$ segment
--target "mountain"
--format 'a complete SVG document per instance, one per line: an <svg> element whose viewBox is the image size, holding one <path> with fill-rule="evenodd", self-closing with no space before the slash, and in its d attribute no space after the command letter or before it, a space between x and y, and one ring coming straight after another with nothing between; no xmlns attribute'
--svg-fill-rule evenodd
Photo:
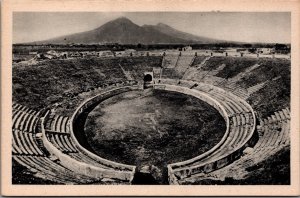
<svg viewBox="0 0 300 198"><path fill-rule="evenodd" d="M149 26L147 27L151 27L161 32L170 36L171 36L185 40L193 41L193 42L205 44L205 43L209 43L224 42L223 40L218 40L205 37L199 36L198 36L184 32L177 30L173 28L168 25L162 23L158 23L158 24L154 26L150 25L144 25L144 27Z"/></svg>
<svg viewBox="0 0 300 198"><path fill-rule="evenodd" d="M42 41L32 42L35 44L63 44L74 43L87 44L108 43L131 44L136 44L140 43L145 44L159 44L168 43L172 44L179 43L185 44L200 43L212 43L219 42L218 40L197 36L183 32L177 30L167 25L160 23L155 26L151 25L147 25L139 26L128 19L124 17L122 17L109 22L108 22L96 29L84 32L63 36L58 37Z"/></svg>

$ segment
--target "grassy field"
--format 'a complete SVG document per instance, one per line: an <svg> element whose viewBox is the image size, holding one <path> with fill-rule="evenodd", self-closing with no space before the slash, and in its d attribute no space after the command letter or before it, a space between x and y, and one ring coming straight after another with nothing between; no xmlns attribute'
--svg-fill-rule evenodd
<svg viewBox="0 0 300 198"><path fill-rule="evenodd" d="M189 159L198 155L212 148L222 137L226 129L225 122L217 110L206 103L202 101L186 95L170 92L154 90L155 91L138 91L128 92L111 98L103 102L90 113L87 119L85 126L86 136L90 145L96 154L108 159L128 164L136 165L139 167L150 165L157 167L160 182L166 182L166 176L163 172L167 164Z"/></svg>

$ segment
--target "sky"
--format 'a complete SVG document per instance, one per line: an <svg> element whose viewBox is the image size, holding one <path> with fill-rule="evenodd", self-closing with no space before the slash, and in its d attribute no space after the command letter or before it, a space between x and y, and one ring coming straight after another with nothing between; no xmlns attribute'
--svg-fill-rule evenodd
<svg viewBox="0 0 300 198"><path fill-rule="evenodd" d="M36 41L48 39L64 35L86 31L94 29L109 21L113 20L119 17L126 17L134 23L141 25L147 24L150 25L155 25L158 23L164 23L178 30L197 35L217 39L232 41L274 43L291 43L291 16L289 12L123 12L34 12L14 12L13 17L13 43L19 43Z"/></svg>

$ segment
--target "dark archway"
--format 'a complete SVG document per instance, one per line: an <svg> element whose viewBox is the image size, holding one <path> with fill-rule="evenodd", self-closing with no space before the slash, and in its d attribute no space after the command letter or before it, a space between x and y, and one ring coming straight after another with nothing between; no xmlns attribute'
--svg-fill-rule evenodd
<svg viewBox="0 0 300 198"><path fill-rule="evenodd" d="M144 77L144 81L147 82L151 82L152 80L152 75L148 74L147 73Z"/></svg>

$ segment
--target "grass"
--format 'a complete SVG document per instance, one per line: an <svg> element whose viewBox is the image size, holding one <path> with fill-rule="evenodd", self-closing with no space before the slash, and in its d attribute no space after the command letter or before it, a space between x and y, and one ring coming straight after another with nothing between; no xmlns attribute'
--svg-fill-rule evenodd
<svg viewBox="0 0 300 198"><path fill-rule="evenodd" d="M290 81L287 80L283 77L274 81L270 81L265 87L254 93L248 98L248 102L251 104L254 109L254 110L258 112L260 118L266 118L271 115L275 112L283 109L290 106Z"/></svg>
<svg viewBox="0 0 300 198"><path fill-rule="evenodd" d="M118 61L118 62L126 71L130 71L135 80L143 80L143 76L145 71L152 71L153 69L153 67L161 67L162 57L156 57L152 56L152 57L128 57L119 58Z"/></svg>
<svg viewBox="0 0 300 198"><path fill-rule="evenodd" d="M204 60L206 60L204 59L208 56L206 56L200 55L202 56L196 56L191 66L194 66L199 64Z"/></svg>
<svg viewBox="0 0 300 198"><path fill-rule="evenodd" d="M291 69L290 60L280 59L261 58L257 62L260 66L244 76L238 83L243 87L247 88L260 83L268 81L265 87L252 94L248 99L248 102L253 106L254 110L258 112L260 118L265 118L273 114L274 112L290 106L291 74Z"/></svg>
<svg viewBox="0 0 300 198"><path fill-rule="evenodd" d="M256 58L237 57L225 57L223 62L221 63L225 64L225 67L217 73L216 77L227 78L225 79L231 78L237 75L238 74L243 72L248 68L256 64L257 60Z"/></svg>
<svg viewBox="0 0 300 198"><path fill-rule="evenodd" d="M211 57L201 68L201 69L206 71L211 70L217 69L217 68L223 64L225 64L225 63L227 59L226 57Z"/></svg>
<svg viewBox="0 0 300 198"><path fill-rule="evenodd" d="M281 76L286 82L290 82L291 68L291 64L290 60L282 59L261 58L257 60L257 64L261 66L253 70L242 78L238 83L243 87L247 88L252 86L256 84L264 82L268 80L271 80L276 77Z"/></svg>

